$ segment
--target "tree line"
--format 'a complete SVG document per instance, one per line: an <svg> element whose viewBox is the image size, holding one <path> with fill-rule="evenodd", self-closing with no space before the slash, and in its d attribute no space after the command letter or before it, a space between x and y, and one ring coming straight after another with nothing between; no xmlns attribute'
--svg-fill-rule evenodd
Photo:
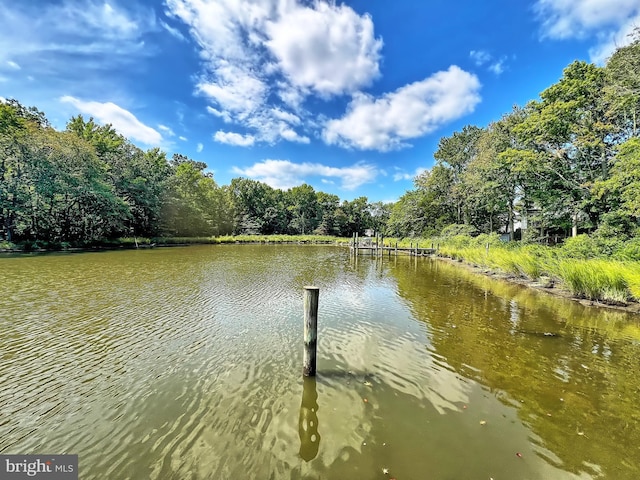
<svg viewBox="0 0 640 480"><path fill-rule="evenodd" d="M508 232L513 239L516 221L526 223L525 235L538 240L554 233L576 236L580 232L606 237L627 238L636 234L640 215L640 143L638 122L640 118L640 30L635 31L631 45L617 49L603 68L580 60L569 64L559 81L542 92L539 100L532 101L523 107L516 106L498 120L485 127L470 125L448 137L442 138L434 155L435 165L415 179L414 188L401 197L393 207L387 227L388 232L400 236L437 234L450 225L465 225L458 230L473 233Z"/></svg>
<svg viewBox="0 0 640 480"><path fill-rule="evenodd" d="M157 148L144 151L116 132L111 125L100 125L79 115L71 118L62 132L52 128L45 115L34 107L25 107L15 100L0 101L0 240L12 242L36 242L52 244L89 244L129 236L155 237L160 236L186 237L237 234L315 234L343 236L369 228L381 230L389 215L389 207L380 203L369 203L366 197L341 202L338 196L316 191L306 183L283 192L264 183L246 178L234 178L228 186L219 186L205 164L175 153L171 158Z"/></svg>
<svg viewBox="0 0 640 480"><path fill-rule="evenodd" d="M474 233L507 232L513 239L517 224L525 226L524 235L538 240L553 233L576 234L583 232L621 239L636 236L640 212L640 31L635 32L632 44L618 49L603 68L580 60L568 65L559 81L542 92L539 99L513 109L486 127L470 125L439 141L434 166L414 179L414 187L393 204L371 203L365 196L347 202L305 184L283 191L253 179L235 178L226 186L219 186L205 164L175 153L170 159L158 148L142 151L108 125L100 125L79 115L71 118L63 131L55 130L36 107L25 107L15 100L0 101L0 241L84 244L129 236L209 236L235 234L315 234L345 236L371 228L388 236L434 236L446 230Z"/></svg>

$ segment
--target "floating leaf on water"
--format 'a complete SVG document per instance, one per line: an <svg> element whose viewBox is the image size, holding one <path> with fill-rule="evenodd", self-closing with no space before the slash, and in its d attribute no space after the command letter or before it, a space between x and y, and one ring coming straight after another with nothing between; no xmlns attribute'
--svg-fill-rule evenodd
<svg viewBox="0 0 640 480"><path fill-rule="evenodd" d="M364 403L368 403L368 399L367 398L363 398Z"/></svg>
<svg viewBox="0 0 640 480"><path fill-rule="evenodd" d="M487 422L485 420L481 420L480 423L480 425L486 425Z"/></svg>
<svg viewBox="0 0 640 480"><path fill-rule="evenodd" d="M518 452L516 454L517 457L522 458L522 454Z"/></svg>

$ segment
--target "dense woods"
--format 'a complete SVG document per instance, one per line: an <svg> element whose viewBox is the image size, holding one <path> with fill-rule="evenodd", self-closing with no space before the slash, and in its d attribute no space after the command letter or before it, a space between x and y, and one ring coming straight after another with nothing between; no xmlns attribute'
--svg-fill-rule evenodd
<svg viewBox="0 0 640 480"><path fill-rule="evenodd" d="M471 233L505 232L513 238L516 232L532 240L547 240L554 236L575 236L579 233L591 233L597 236L623 239L636 235L640 210L640 142L638 124L640 109L640 33L636 31L633 44L617 49L604 67L577 61L566 67L560 80L542 92L539 100L532 101L523 107L516 106L500 119L485 127L469 126L449 137L442 138L434 155L436 165L415 179L415 188L407 193L394 205L388 225L388 232L400 236L412 234L435 235L451 224L467 225L459 230Z"/></svg>
<svg viewBox="0 0 640 480"><path fill-rule="evenodd" d="M438 235L446 228L473 234L499 232L536 241L588 232L603 238L629 239L637 235L640 212L640 35L636 31L634 43L618 49L603 67L576 60L565 69L561 79L524 107L517 106L486 127L470 126L440 140L433 167L416 178L413 189L405 193L395 204L370 203L365 196L347 202L305 184L283 191L248 178L234 178L228 186L219 186L205 164L175 153L170 159L160 149L142 150L107 125L100 125L79 115L70 119L64 131L55 130L36 107L25 107L15 100L0 101L0 241L84 245L127 236L208 236L234 234L316 234L344 236L370 228L397 237Z"/></svg>
<svg viewBox="0 0 640 480"><path fill-rule="evenodd" d="M53 129L42 112L33 107L27 108L14 99L0 104L0 239L10 242L37 242L41 245L89 244L126 236L209 236L235 234L315 234L342 236L374 226L381 228L388 216L388 208L381 204L370 204L365 197L341 202L337 196L315 191L311 186L304 184L285 191L274 189L263 183L245 178L236 178L227 186L218 186L205 164L175 153L170 159L159 149L142 150L117 133L110 125L101 126L80 116L71 118L63 132Z"/></svg>

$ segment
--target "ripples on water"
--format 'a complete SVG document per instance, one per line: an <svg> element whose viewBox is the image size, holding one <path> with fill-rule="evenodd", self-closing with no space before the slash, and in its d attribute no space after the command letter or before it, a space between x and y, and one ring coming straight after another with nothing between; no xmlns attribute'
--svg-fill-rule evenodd
<svg viewBox="0 0 640 480"><path fill-rule="evenodd" d="M0 259L4 279L0 326L2 337L0 376L0 453L79 453L81 478L110 479L385 478L382 468L401 478L597 478L602 458L581 449L575 464L568 464L563 448L552 449L560 432L545 430L529 417L556 410L561 395L578 408L589 407L573 389L557 393L557 385L589 380L588 368L600 376L598 364L576 357L587 341L605 338L554 313L545 320L529 318L541 308L515 290L498 294L427 260L359 258L357 265L345 250L327 247L202 246L198 247ZM302 288L309 283L320 286L318 381L304 385L301 378ZM598 356L610 367L610 357L625 349L638 353L638 344L624 337L597 345ZM562 338L529 337L526 329L560 328ZM639 463L631 460L617 478L631 478ZM516 386L530 384L541 394L534 398ZM581 430L566 441L586 440ZM619 354L627 368L638 364ZM527 411L524 402L541 402ZM593 388L607 387L599 378ZM517 379L531 374L531 382ZM586 419L575 428L586 429Z"/></svg>

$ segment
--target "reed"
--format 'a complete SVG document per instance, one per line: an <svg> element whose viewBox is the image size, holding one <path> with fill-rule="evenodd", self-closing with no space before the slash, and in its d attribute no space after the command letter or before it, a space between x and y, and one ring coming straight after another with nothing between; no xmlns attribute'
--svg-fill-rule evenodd
<svg viewBox="0 0 640 480"><path fill-rule="evenodd" d="M624 269L619 262L602 260L586 260L562 259L557 262L557 272L562 281L574 295L592 300L614 303L624 303L630 298L629 284L624 274Z"/></svg>
<svg viewBox="0 0 640 480"><path fill-rule="evenodd" d="M613 304L623 304L630 300L640 301L640 262L620 261L609 259L579 259L567 257L562 250L537 245L501 244L490 243L489 248L478 244L483 240L472 240L464 242L454 241L440 246L439 255L462 261L478 266L532 280L537 280L544 276L549 277L562 284L576 297Z"/></svg>

